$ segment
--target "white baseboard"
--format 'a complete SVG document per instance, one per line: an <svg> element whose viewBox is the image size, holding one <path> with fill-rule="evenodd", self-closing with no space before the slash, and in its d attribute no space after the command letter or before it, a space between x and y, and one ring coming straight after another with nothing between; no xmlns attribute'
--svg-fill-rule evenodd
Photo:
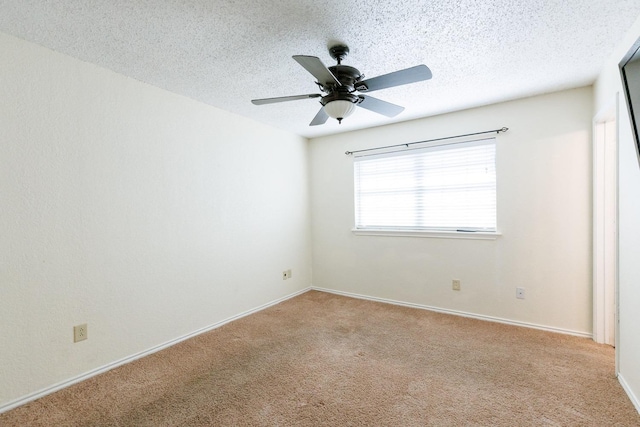
<svg viewBox="0 0 640 427"><path fill-rule="evenodd" d="M63 381L16 399L0 406L0 413L5 412L75 384L123 365L152 354L186 340L206 332L213 330L230 322L260 311L284 301L309 291L312 288L308 287L294 293L243 312L185 335L116 361Z"/></svg>
<svg viewBox="0 0 640 427"><path fill-rule="evenodd" d="M592 334L587 332L583 332L548 326L513 320L478 314L455 310L447 309L419 304L369 296L347 292L340 291L312 286L312 290L336 294L344 296L367 300L386 303L403 306L427 310L446 314L450 314L465 317L511 325L536 329L546 331L571 335L581 337L592 338Z"/></svg>
<svg viewBox="0 0 640 427"><path fill-rule="evenodd" d="M629 398L634 405L638 413L640 413L640 400L633 392L621 374L618 374L618 380L624 390L627 394Z"/></svg>

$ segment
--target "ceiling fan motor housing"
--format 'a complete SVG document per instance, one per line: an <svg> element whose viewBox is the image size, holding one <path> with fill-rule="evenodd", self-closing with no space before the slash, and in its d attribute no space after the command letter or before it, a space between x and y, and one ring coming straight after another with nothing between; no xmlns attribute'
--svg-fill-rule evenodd
<svg viewBox="0 0 640 427"><path fill-rule="evenodd" d="M343 87L347 87L350 91L353 91L355 83L359 82L364 77L359 70L351 66L339 65L327 67L331 72L342 85Z"/></svg>
<svg viewBox="0 0 640 427"><path fill-rule="evenodd" d="M332 101L339 100L345 100L356 103L360 102L360 98L354 94L355 90L355 84L363 79L364 77L359 70L353 67L342 65L329 66L328 68L340 83L342 86L334 85L327 87L323 85L323 89L327 94L321 98L321 104L324 105Z"/></svg>

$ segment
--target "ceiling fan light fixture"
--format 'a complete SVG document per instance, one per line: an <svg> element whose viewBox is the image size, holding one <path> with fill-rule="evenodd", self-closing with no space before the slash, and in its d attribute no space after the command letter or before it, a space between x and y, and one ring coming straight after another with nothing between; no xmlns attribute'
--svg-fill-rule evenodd
<svg viewBox="0 0 640 427"><path fill-rule="evenodd" d="M327 103L324 107L326 113L331 117L338 120L340 124L341 120L351 115L355 111L356 105L354 102L346 100L335 100Z"/></svg>

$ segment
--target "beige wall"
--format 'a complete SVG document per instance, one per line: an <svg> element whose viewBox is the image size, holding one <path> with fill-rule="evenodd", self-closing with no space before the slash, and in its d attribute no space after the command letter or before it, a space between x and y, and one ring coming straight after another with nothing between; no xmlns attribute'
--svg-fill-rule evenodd
<svg viewBox="0 0 640 427"><path fill-rule="evenodd" d="M35 392L183 336L308 287L311 283L306 140L59 54L0 33L0 212L0 408ZM89 340L76 344L72 343L72 326L88 322ZM282 281L281 271L293 268L293 279Z"/></svg>
<svg viewBox="0 0 640 427"><path fill-rule="evenodd" d="M619 152L619 168L618 172L619 190L619 223L619 347L618 347L620 380L640 412L640 264L640 168L633 139L627 107L625 101L619 73L618 64L640 35L640 17L638 19L624 40L614 51L595 84L594 109L596 113L605 108L619 96L618 136Z"/></svg>
<svg viewBox="0 0 640 427"><path fill-rule="evenodd" d="M506 320L589 336L591 329L591 140L592 88L587 87L377 128L314 139L310 143L313 264L313 285L317 287ZM509 131L497 137L498 229L503 235L492 241L404 237L356 236L350 231L354 225L352 158L345 155L344 151L422 140L509 126ZM451 290L451 279L461 279L462 291L456 292ZM515 297L516 287L525 287L526 299L520 300Z"/></svg>

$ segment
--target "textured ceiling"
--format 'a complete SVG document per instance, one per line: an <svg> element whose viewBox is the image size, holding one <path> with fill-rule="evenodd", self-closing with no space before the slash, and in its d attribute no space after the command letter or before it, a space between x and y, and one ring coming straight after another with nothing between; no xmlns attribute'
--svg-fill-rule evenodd
<svg viewBox="0 0 640 427"><path fill-rule="evenodd" d="M395 122L537 94L591 84L614 47L640 14L640 0L411 0L387 1L344 0L292 0L244 2L233 0L0 0L0 31L22 38L148 83L307 137L312 137ZM323 126L307 126L320 107L316 98L262 106L252 105L250 99L319 92L311 75L290 57L297 54L317 56L328 66L334 64L326 49L337 42L346 43L352 51L343 63L356 67L369 78L423 63L433 71L432 80L378 91L374 96L403 106L407 109L393 120L360 108L340 125L332 118Z"/></svg>

